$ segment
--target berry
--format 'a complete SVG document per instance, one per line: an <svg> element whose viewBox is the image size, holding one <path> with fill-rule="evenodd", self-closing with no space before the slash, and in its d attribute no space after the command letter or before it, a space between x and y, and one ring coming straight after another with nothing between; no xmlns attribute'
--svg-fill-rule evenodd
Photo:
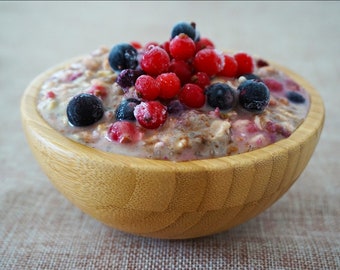
<svg viewBox="0 0 340 270"><path fill-rule="evenodd" d="M179 100L185 105L192 108L198 108L202 107L205 103L205 99L206 99L202 88L195 84L194 84L189 83L184 85L179 95Z"/></svg>
<svg viewBox="0 0 340 270"><path fill-rule="evenodd" d="M198 72L191 77L191 82L197 85L203 89L210 84L210 78L206 73L202 72Z"/></svg>
<svg viewBox="0 0 340 270"><path fill-rule="evenodd" d="M183 104L177 99L173 99L175 100L171 100L167 106L167 112L170 114L175 115L179 115L183 110L184 112L185 108Z"/></svg>
<svg viewBox="0 0 340 270"><path fill-rule="evenodd" d="M187 62L183 60L179 60L173 59L170 64L169 71L170 72L172 72L176 74L180 80L182 84L184 84L188 82L190 82L192 74L192 70L190 66Z"/></svg>
<svg viewBox="0 0 340 270"><path fill-rule="evenodd" d="M130 43L134 48L138 50L142 48L142 46L140 42L136 41L131 41Z"/></svg>
<svg viewBox="0 0 340 270"><path fill-rule="evenodd" d="M276 80L271 78L266 78L268 79L263 79L264 84L268 87L271 92L279 92L283 91L283 84L280 82Z"/></svg>
<svg viewBox="0 0 340 270"><path fill-rule="evenodd" d="M193 40L195 40L196 36L195 24L191 24L184 22L178 22L173 28L171 34L171 39L172 39L176 36L182 33L186 34L188 36Z"/></svg>
<svg viewBox="0 0 340 270"><path fill-rule="evenodd" d="M142 57L141 61L140 62L141 68L148 74L154 76L156 76L164 72L167 72L170 65L170 58L168 54L165 50L158 46L149 46L149 47Z"/></svg>
<svg viewBox="0 0 340 270"><path fill-rule="evenodd" d="M139 100L132 98L128 98L130 99L123 100L118 106L116 112L116 119L119 120L128 120L132 121L136 120L134 114L134 110L136 106L136 105L140 104L140 102Z"/></svg>
<svg viewBox="0 0 340 270"><path fill-rule="evenodd" d="M180 80L176 74L171 72L167 73L163 73L157 76L156 80L157 80L160 86L160 90L159 97L165 99L170 99L175 97L179 92L181 88L181 84Z"/></svg>
<svg viewBox="0 0 340 270"><path fill-rule="evenodd" d="M287 96L287 97L290 101L294 103L301 104L305 102L305 98L299 93L294 91L289 91L286 96Z"/></svg>
<svg viewBox="0 0 340 270"><path fill-rule="evenodd" d="M139 124L143 127L149 129L155 129L159 127L164 124L167 118L167 110L165 106L163 105L158 101L148 101L146 102L142 102L138 105L135 107L134 114Z"/></svg>
<svg viewBox="0 0 340 270"><path fill-rule="evenodd" d="M258 82L262 81L261 78L254 74L250 73L248 74L243 74L242 77L243 77L247 80L251 80L260 81Z"/></svg>
<svg viewBox="0 0 340 270"><path fill-rule="evenodd" d="M224 57L224 66L222 70L217 74L220 76L231 77L231 78L236 76L237 72L237 68L238 66L236 61L234 57L230 56L225 54Z"/></svg>
<svg viewBox="0 0 340 270"><path fill-rule="evenodd" d="M240 76L246 74L252 73L254 68L253 58L249 55L246 53L241 52L235 54L234 57L238 65L237 71L237 75Z"/></svg>
<svg viewBox="0 0 340 270"><path fill-rule="evenodd" d="M141 76L137 78L135 85L135 89L138 96L139 97L145 100L153 100L157 98L159 96L160 92L160 86L158 81L149 75L141 75Z"/></svg>
<svg viewBox="0 0 340 270"><path fill-rule="evenodd" d="M250 112L256 113L260 113L264 111L268 104L270 99L270 93L268 88L264 83L255 81L253 80L247 80L243 82L238 86L239 98L239 104L245 109Z"/></svg>
<svg viewBox="0 0 340 270"><path fill-rule="evenodd" d="M121 71L116 80L117 84L121 86L123 89L127 89L135 84L136 80L139 76L143 74L143 72L142 70L124 69L125 70Z"/></svg>
<svg viewBox="0 0 340 270"><path fill-rule="evenodd" d="M107 134L107 138L111 141L116 141L120 143L131 143L139 141L142 137L142 133L134 123L126 121L118 121L112 124L111 124L108 130Z"/></svg>
<svg viewBox="0 0 340 270"><path fill-rule="evenodd" d="M136 49L131 45L126 43L121 43L112 47L111 51L110 51L108 59L110 65L113 70L118 72L123 70L126 69L134 69L138 66L138 62L137 58L138 54Z"/></svg>
<svg viewBox="0 0 340 270"><path fill-rule="evenodd" d="M262 67L269 66L268 62L262 59L258 59L256 62L257 67L260 68Z"/></svg>
<svg viewBox="0 0 340 270"><path fill-rule="evenodd" d="M106 97L108 93L107 94L107 90L106 86L99 84L95 84L91 85L91 86L87 92L88 93L96 96L101 98L105 98Z"/></svg>
<svg viewBox="0 0 340 270"><path fill-rule="evenodd" d="M91 94L86 93L82 93L72 98L68 104L67 109L67 115L69 123L74 126L88 126L93 124L101 119L104 113L104 108L101 100L97 97Z"/></svg>
<svg viewBox="0 0 340 270"><path fill-rule="evenodd" d="M215 47L215 46L211 40L207 38L200 38L196 43L196 52L203 49L207 48L214 49Z"/></svg>
<svg viewBox="0 0 340 270"><path fill-rule="evenodd" d="M176 59L181 60L187 60L193 57L196 51L196 46L193 40L185 34L184 35L183 33L178 35L171 40L169 45L169 49L170 55Z"/></svg>
<svg viewBox="0 0 340 270"><path fill-rule="evenodd" d="M228 85L224 83L216 83L207 87L206 91L207 101L208 105L214 108L218 108L221 110L229 110L233 108L235 104L236 100L235 91Z"/></svg>
<svg viewBox="0 0 340 270"><path fill-rule="evenodd" d="M223 60L223 56L217 53L215 49L206 48L201 50L197 52L194 58L194 66L197 72L198 71L204 72L211 76L215 75L223 69L224 64Z"/></svg>

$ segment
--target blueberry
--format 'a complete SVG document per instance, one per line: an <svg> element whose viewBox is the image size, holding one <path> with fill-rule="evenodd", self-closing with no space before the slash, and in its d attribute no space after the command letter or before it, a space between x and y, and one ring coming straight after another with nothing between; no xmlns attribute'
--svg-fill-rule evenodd
<svg viewBox="0 0 340 270"><path fill-rule="evenodd" d="M71 125L80 127L83 126L88 126L93 124L101 119L104 113L104 108L101 100L97 97L93 95L85 93L83 93L73 97L68 104L67 109L67 114L68 120Z"/></svg>
<svg viewBox="0 0 340 270"><path fill-rule="evenodd" d="M248 80L254 80L259 82L262 81L261 78L254 74L250 73L247 74L242 75L242 77L244 77Z"/></svg>
<svg viewBox="0 0 340 270"><path fill-rule="evenodd" d="M116 111L116 119L119 120L128 120L132 121L136 120L134 114L134 110L137 105L140 104L140 101L136 99L132 98L128 98L130 99L123 100L119 105Z"/></svg>
<svg viewBox="0 0 340 270"><path fill-rule="evenodd" d="M138 66L138 62L137 58L138 54L137 50L131 45L127 43L121 43L112 47L112 48L109 54L109 63L112 69L115 71L119 72L125 69L134 69Z"/></svg>
<svg viewBox="0 0 340 270"><path fill-rule="evenodd" d="M197 36L198 38L199 36L198 32L197 34L195 28L195 24L190 24L186 22L178 22L173 28L171 34L171 39L180 34L183 33L190 37L191 39L195 40Z"/></svg>
<svg viewBox="0 0 340 270"><path fill-rule="evenodd" d="M236 99L235 96L235 91L228 85L224 83L216 83L207 87L205 93L207 97L207 101L208 105L214 108L218 107L219 109L224 110L229 110L233 108L235 104Z"/></svg>
<svg viewBox="0 0 340 270"><path fill-rule="evenodd" d="M121 71L116 80L117 84L121 86L124 89L126 89L134 85L138 77L144 73L142 70L124 69L125 70Z"/></svg>
<svg viewBox="0 0 340 270"><path fill-rule="evenodd" d="M287 96L287 97L291 102L301 104L305 102L305 98L300 94L294 91L289 91L286 96Z"/></svg>
<svg viewBox="0 0 340 270"><path fill-rule="evenodd" d="M240 84L238 88L239 98L239 104L246 110L250 112L256 113L260 113L264 111L268 104L270 99L270 93L268 88L264 83L255 81L256 80L246 80Z"/></svg>

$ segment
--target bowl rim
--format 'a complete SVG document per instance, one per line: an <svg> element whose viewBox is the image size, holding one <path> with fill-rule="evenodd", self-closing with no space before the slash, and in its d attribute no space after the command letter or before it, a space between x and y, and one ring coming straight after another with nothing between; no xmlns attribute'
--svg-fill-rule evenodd
<svg viewBox="0 0 340 270"><path fill-rule="evenodd" d="M178 170L182 168L186 169L189 163L192 168L206 168L211 165L213 160L214 167L224 167L228 164L240 163L245 165L262 155L269 156L277 155L279 151L284 151L292 147L299 147L305 141L312 136L316 136L319 138L324 123L325 115L325 110L323 101L320 95L309 82L306 81L302 76L283 66L270 61L269 64L283 72L300 85L307 91L310 97L310 107L306 117L302 123L289 137L259 149L235 155L221 157L178 162L174 161L151 159L129 156L107 152L87 146L72 140L61 134L46 122L37 110L37 96L43 81L50 77L53 73L74 62L85 56L80 56L72 58L54 66L41 73L32 80L26 88L21 99L21 116L23 126L29 125L31 131L45 141L62 151L77 153L78 151L82 151L83 155L95 156L116 163L125 164L129 164L134 167L141 168L147 165L148 169L153 168L153 170Z"/></svg>

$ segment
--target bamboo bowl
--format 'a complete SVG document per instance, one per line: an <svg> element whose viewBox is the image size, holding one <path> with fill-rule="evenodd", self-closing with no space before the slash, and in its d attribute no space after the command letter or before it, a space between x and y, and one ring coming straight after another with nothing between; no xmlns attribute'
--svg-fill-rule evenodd
<svg viewBox="0 0 340 270"><path fill-rule="evenodd" d="M180 239L205 236L227 230L256 216L270 206L287 191L303 171L310 159L318 142L323 126L325 113L321 96L302 77L283 67L274 65L285 72L309 92L311 99L310 111L302 125L288 138L258 150L234 156L178 163L169 161L149 160L107 153L79 144L63 136L45 122L36 109L36 98L42 82L67 62L40 74L27 88L22 98L21 107L22 121L27 140L39 164L56 188L69 200L84 212L107 225L129 233L157 238Z"/></svg>

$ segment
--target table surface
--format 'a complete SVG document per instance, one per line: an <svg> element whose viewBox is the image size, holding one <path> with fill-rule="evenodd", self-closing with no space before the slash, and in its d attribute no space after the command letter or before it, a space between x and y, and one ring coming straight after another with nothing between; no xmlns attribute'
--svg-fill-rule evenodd
<svg viewBox="0 0 340 270"><path fill-rule="evenodd" d="M340 99L339 79L340 69L340 2L200 2L76 2L0 2L0 83L2 95L0 99L0 177L1 181L0 198L0 269L229 269L340 269L340 163L339 159L340 141L339 103ZM20 99L25 88L32 79L47 68L74 56L90 52L101 45L110 46L118 42L137 40L144 44L149 41L163 41L168 39L171 28L177 21L195 21L202 35L211 38L218 48L246 51L277 62L301 74L318 90L324 101L326 109L326 121L320 141L310 162L298 180L284 196L271 207L253 219L226 232L203 238L186 240L164 240L150 239L127 234L108 227L84 214L57 192L37 164L26 142L21 125L20 112Z"/></svg>

